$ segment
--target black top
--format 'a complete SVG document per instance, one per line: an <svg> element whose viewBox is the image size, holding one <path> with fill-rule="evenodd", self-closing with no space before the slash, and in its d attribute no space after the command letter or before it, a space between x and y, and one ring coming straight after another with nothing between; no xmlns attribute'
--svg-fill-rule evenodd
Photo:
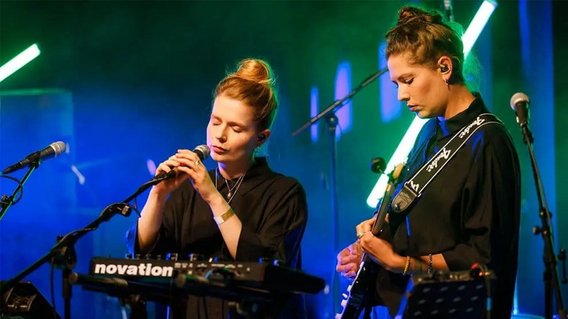
<svg viewBox="0 0 568 319"><path fill-rule="evenodd" d="M405 212L390 214L390 225L391 241L395 252L403 256L422 256L441 253L451 271L468 270L475 262L485 264L496 273L497 279L494 286L492 318L510 318L517 267L519 223L520 215L520 175L518 158L509 134L503 125L485 125L478 130L456 154L455 156ZM471 123L478 115L488 112L478 94L468 109L448 120L432 119L423 127L410 154L406 171L395 192L400 191L403 183L408 179L442 147L457 132L463 127Z"/></svg>
<svg viewBox="0 0 568 319"><path fill-rule="evenodd" d="M238 190L233 190L234 195L230 205L243 224L237 248L236 261L257 261L262 257L281 260L286 266L301 269L301 250L300 245L307 221L307 209L306 196L303 188L295 179L273 172L269 167L265 158L256 158L255 163L247 172ZM181 258L191 253L199 254L205 257L215 257L225 260L233 260L222 237L209 206L194 189L188 181L172 193L165 206L163 221L158 238L150 254L163 254L173 252L180 254ZM127 244L131 253L138 253L137 232L137 224L127 232ZM215 170L211 170L209 174L224 197L228 192L225 181L220 174L216 177ZM199 309L189 309L202 306L202 302L198 300L194 307L188 307L187 318L200 318ZM224 314L217 309L216 314L209 309L209 315L203 318L223 318ZM207 305L208 308L226 308L226 304Z"/></svg>

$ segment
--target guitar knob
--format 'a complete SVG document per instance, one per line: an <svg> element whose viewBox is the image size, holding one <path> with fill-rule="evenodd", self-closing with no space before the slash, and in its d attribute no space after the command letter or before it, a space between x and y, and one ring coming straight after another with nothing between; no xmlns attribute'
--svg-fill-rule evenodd
<svg viewBox="0 0 568 319"><path fill-rule="evenodd" d="M347 290L349 293L351 290L353 285L348 285Z"/></svg>
<svg viewBox="0 0 568 319"><path fill-rule="evenodd" d="M343 308L347 305L347 300L345 299L343 299L340 304Z"/></svg>
<svg viewBox="0 0 568 319"><path fill-rule="evenodd" d="M349 296L345 293L342 293L342 297L345 299L349 298L347 297Z"/></svg>
<svg viewBox="0 0 568 319"><path fill-rule="evenodd" d="M335 317L335 319L341 319L341 314L336 314Z"/></svg>

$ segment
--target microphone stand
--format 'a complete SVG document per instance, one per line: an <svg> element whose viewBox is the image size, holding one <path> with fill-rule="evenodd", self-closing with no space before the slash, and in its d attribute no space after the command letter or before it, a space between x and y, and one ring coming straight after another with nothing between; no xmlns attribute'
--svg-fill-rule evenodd
<svg viewBox="0 0 568 319"><path fill-rule="evenodd" d="M344 97L335 101L322 111L308 121L298 129L291 134L296 137L302 131L319 121L320 119L325 118L328 125L328 135L330 148L329 152L330 170L330 179L329 183L330 189L330 203L332 218L332 231L334 238L334 249L336 252L339 248L338 233L339 217L337 203L336 170L336 160L337 156L336 147L336 128L338 123L338 119L335 113L338 110L349 100L365 87L382 75L389 71L386 67L374 73L361 82L361 83ZM338 304L335 297L339 294L339 287L336 272L332 279L333 312L335 313L338 309Z"/></svg>
<svg viewBox="0 0 568 319"><path fill-rule="evenodd" d="M544 246L543 259L545 268L543 278L545 286L545 319L553 319L552 311L553 305L553 294L554 292L558 314L562 319L566 319L566 313L563 302L562 292L560 286L558 274L556 266L557 260L554 250L553 238L552 231L550 226L551 222L551 213L546 202L543 184L539 172L533 147L533 136L528 126L527 122L520 123L523 136L523 141L527 146L531 162L539 206L539 216L541 220L541 227L535 226L532 231L536 235L540 234L544 241Z"/></svg>
<svg viewBox="0 0 568 319"><path fill-rule="evenodd" d="M0 221L14 202L14 198L18 192L22 191L24 185L32 173L40 164L40 159L38 158L33 160L28 167L28 170L21 181L18 182L18 186L14 191L11 196L2 195L0 202L0 208L1 206L0 215Z"/></svg>
<svg viewBox="0 0 568 319"><path fill-rule="evenodd" d="M69 233L64 236L59 236L56 244L42 257L16 276L4 282L0 283L0 296L13 287L21 280L48 261L59 268L63 269L63 283L62 292L64 299L64 310L65 312L64 319L71 319L71 305L70 301L72 293L71 284L69 278L76 263L76 257L74 245L78 240L86 234L97 229L102 223L109 220L114 216L118 214L128 217L133 209L127 204L150 187L162 181L160 180L152 180L145 183L141 186L131 195L121 202L112 204L106 207L96 219L81 229Z"/></svg>

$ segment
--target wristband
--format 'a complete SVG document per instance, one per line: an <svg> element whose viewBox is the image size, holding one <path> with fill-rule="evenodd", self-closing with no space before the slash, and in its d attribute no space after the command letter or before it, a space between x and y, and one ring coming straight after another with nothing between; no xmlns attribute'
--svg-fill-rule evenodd
<svg viewBox="0 0 568 319"><path fill-rule="evenodd" d="M217 225L221 225L234 215L235 215L231 208L229 208L226 212L220 215L214 216L213 217L213 218L217 224Z"/></svg>

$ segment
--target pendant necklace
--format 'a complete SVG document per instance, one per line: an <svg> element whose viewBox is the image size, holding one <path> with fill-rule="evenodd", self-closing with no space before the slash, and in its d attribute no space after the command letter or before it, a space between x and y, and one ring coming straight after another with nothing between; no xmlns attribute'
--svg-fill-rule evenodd
<svg viewBox="0 0 568 319"><path fill-rule="evenodd" d="M227 187L228 191L227 197L228 203L229 205L232 200L238 191L243 181L246 174L247 173L245 173L237 179L237 180L233 186L234 187L231 187L227 179L223 178ZM218 183L218 169L216 169L215 174L215 185L217 189Z"/></svg>

